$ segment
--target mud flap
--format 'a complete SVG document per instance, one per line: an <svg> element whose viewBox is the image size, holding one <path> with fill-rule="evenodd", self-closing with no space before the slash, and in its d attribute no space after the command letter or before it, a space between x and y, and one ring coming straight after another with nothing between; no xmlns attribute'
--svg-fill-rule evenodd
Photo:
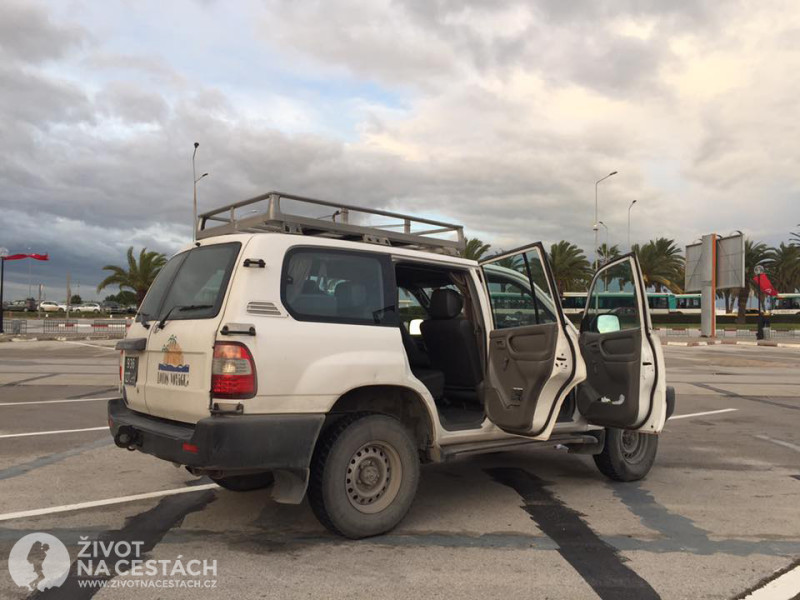
<svg viewBox="0 0 800 600"><path fill-rule="evenodd" d="M283 469L273 471L275 481L271 491L271 496L276 502L284 504L300 504L304 498L308 484L310 473L310 469L295 469L289 470Z"/></svg>

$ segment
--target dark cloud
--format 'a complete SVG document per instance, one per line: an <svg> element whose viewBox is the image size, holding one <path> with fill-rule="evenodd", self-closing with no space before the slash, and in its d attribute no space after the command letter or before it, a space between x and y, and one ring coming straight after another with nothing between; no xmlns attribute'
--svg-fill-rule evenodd
<svg viewBox="0 0 800 600"><path fill-rule="evenodd" d="M7 61L17 61L25 63L34 63L46 60L59 58L88 39L88 35L82 28L72 25L53 23L45 8L24 0L4 0L0 21L0 56Z"/></svg>

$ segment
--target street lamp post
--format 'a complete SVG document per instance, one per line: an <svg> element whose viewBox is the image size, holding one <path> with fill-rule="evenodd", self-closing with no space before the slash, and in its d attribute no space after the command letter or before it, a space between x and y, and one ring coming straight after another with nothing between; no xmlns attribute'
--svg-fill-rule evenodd
<svg viewBox="0 0 800 600"><path fill-rule="evenodd" d="M612 176L618 173L617 171L613 171L606 176L596 181L595 186L595 213L594 226L595 238L594 242L595 250L595 271L598 267L598 254L597 250L598 246L598 236L597 225L599 220L598 207L598 187L599 183Z"/></svg>
<svg viewBox="0 0 800 600"><path fill-rule="evenodd" d="M631 237L630 233L631 227L631 210L633 207L637 202L638 201L634 199L631 203L628 210L628 247L630 252L632 248L631 243Z"/></svg>
<svg viewBox="0 0 800 600"><path fill-rule="evenodd" d="M203 173L199 178L196 176L195 159L196 153L199 146L199 142L194 142L194 149L192 157L193 183L193 218L192 231L193 241L196 241L197 219L197 183L202 179L208 175L208 173Z"/></svg>

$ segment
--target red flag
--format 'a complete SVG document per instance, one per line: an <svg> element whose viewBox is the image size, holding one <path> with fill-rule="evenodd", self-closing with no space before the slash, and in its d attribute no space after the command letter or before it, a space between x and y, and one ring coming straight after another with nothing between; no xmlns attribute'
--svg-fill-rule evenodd
<svg viewBox="0 0 800 600"><path fill-rule="evenodd" d="M762 292L769 296L777 296L779 292L777 292L768 278L766 274L762 274L754 276L753 280L758 286Z"/></svg>
<svg viewBox="0 0 800 600"><path fill-rule="evenodd" d="M49 260L49 254L40 255L42 254L15 254L4 257L3 256L3 260L18 260L27 258L31 258L36 260L45 261Z"/></svg>

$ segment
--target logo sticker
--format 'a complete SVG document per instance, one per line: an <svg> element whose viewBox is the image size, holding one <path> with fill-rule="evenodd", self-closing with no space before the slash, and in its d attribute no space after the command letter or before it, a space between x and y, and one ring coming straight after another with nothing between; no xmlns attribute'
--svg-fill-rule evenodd
<svg viewBox="0 0 800 600"><path fill-rule="evenodd" d="M15 543L10 553L8 561L9 572L14 582L21 588L31 591L37 590L42 591L61 586L67 578L70 568L71 562L69 554L63 543L56 537L46 533L37 532L26 535Z"/></svg>
<svg viewBox="0 0 800 600"><path fill-rule="evenodd" d="M173 334L162 348L163 356L162 361L158 365L158 373L157 380L159 384L174 385L185 387L189 386L189 373L190 369L189 365L185 363L182 349L177 340Z"/></svg>

